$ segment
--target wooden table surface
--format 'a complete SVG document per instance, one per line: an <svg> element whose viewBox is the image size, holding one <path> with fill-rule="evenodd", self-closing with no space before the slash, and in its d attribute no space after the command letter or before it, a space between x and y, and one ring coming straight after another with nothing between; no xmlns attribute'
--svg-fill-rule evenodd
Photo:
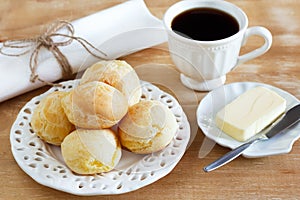
<svg viewBox="0 0 300 200"><path fill-rule="evenodd" d="M111 196L80 197L59 191L40 185L22 171L13 158L9 141L10 129L20 109L33 97L45 91L50 87L45 87L0 103L1 118L0 116L0 199L6 200L15 199L139 199L153 199L157 200L164 199L300 199L300 142L296 141L291 152L287 154L251 159L240 157L233 162L211 173L204 173L202 167L229 151L229 149L216 145L202 159L198 158L198 152L204 140L203 132L196 127L192 132L193 140L182 159L170 174L152 184L138 190L126 194ZM228 74L226 83L253 81L269 84L285 90L300 99L300 2L295 0L229 0L239 6L247 13L250 26L258 25L267 27L273 34L273 44L270 50L262 56L243 64ZM0 40L24 38L39 34L42 27L57 19L64 19L73 20L122 2L122 0L90 0L82 2L81 0L26 0L22 1L14 0L0 0ZM151 62L162 63L174 68L165 44L155 47L144 50L122 58L134 66ZM158 1L146 0L146 4L154 15L161 18L168 7L175 3L175 0L164 0ZM190 103L188 98L177 96L185 106L185 111L191 118L191 126L195 126L193 115L197 105L206 93L189 91L196 96L196 100ZM242 51L246 52L260 45L262 41L258 38L252 37ZM181 84L177 78L175 85L182 89ZM157 72L156 77L162 76ZM148 78L141 75L141 79Z"/></svg>

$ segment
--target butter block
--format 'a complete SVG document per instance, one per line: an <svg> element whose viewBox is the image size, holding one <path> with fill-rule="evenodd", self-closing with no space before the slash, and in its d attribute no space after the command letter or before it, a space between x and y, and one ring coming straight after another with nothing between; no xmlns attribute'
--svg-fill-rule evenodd
<svg viewBox="0 0 300 200"><path fill-rule="evenodd" d="M251 89L242 94L218 112L215 118L216 123L218 128L230 136L239 141L245 141L259 132L269 125L285 111L286 107L286 100L279 95L275 92L265 87L260 86Z"/></svg>

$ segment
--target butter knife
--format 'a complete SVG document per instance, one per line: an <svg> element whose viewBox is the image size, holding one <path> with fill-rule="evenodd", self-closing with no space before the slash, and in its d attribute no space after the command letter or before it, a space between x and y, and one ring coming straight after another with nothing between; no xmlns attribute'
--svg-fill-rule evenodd
<svg viewBox="0 0 300 200"><path fill-rule="evenodd" d="M249 147L253 144L260 141L267 140L273 137L278 134L282 133L288 128L300 121L300 104L298 104L287 111L273 127L260 137L254 139L246 143L239 146L213 162L202 169L206 172L209 172L214 170L228 163L239 156L240 155Z"/></svg>

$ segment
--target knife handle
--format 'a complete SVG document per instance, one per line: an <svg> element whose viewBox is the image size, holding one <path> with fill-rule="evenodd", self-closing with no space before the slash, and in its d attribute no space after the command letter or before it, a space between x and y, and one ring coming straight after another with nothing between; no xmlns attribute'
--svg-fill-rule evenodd
<svg viewBox="0 0 300 200"><path fill-rule="evenodd" d="M221 157L205 167L202 169L206 172L209 172L214 170L228 163L239 156L240 155L249 147L253 144L261 140L265 140L267 138L257 138L255 139L250 141L246 143L241 145L227 153Z"/></svg>

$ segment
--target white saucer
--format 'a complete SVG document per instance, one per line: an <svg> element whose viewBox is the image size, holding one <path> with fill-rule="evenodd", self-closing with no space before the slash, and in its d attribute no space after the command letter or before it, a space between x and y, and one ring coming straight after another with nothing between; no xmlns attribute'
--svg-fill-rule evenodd
<svg viewBox="0 0 300 200"><path fill-rule="evenodd" d="M295 105L300 103L300 101L295 97L293 95L273 86L260 83L250 82L241 82L239 83L234 83L222 86L210 92L203 98L198 107L197 112L197 121L198 125L206 136L214 141L220 145L231 148L231 149L235 148L243 143L236 140L224 133L219 129L217 128L214 120L217 112L227 104L238 96L251 88L258 86L263 86L268 88L276 92L287 100L287 109L289 109ZM299 123L287 130L284 134L275 136L275 137L267 141L256 143L249 147L243 154L244 157L260 157L272 155L281 154L287 153L291 151L293 143L300 137L300 123Z"/></svg>
<svg viewBox="0 0 300 200"><path fill-rule="evenodd" d="M226 76L224 75L218 78L204 81L205 82L200 82L190 78L187 76L183 74L180 74L180 79L183 85L187 87L188 88L198 91L210 91L223 85L225 85L224 84L226 80Z"/></svg>

